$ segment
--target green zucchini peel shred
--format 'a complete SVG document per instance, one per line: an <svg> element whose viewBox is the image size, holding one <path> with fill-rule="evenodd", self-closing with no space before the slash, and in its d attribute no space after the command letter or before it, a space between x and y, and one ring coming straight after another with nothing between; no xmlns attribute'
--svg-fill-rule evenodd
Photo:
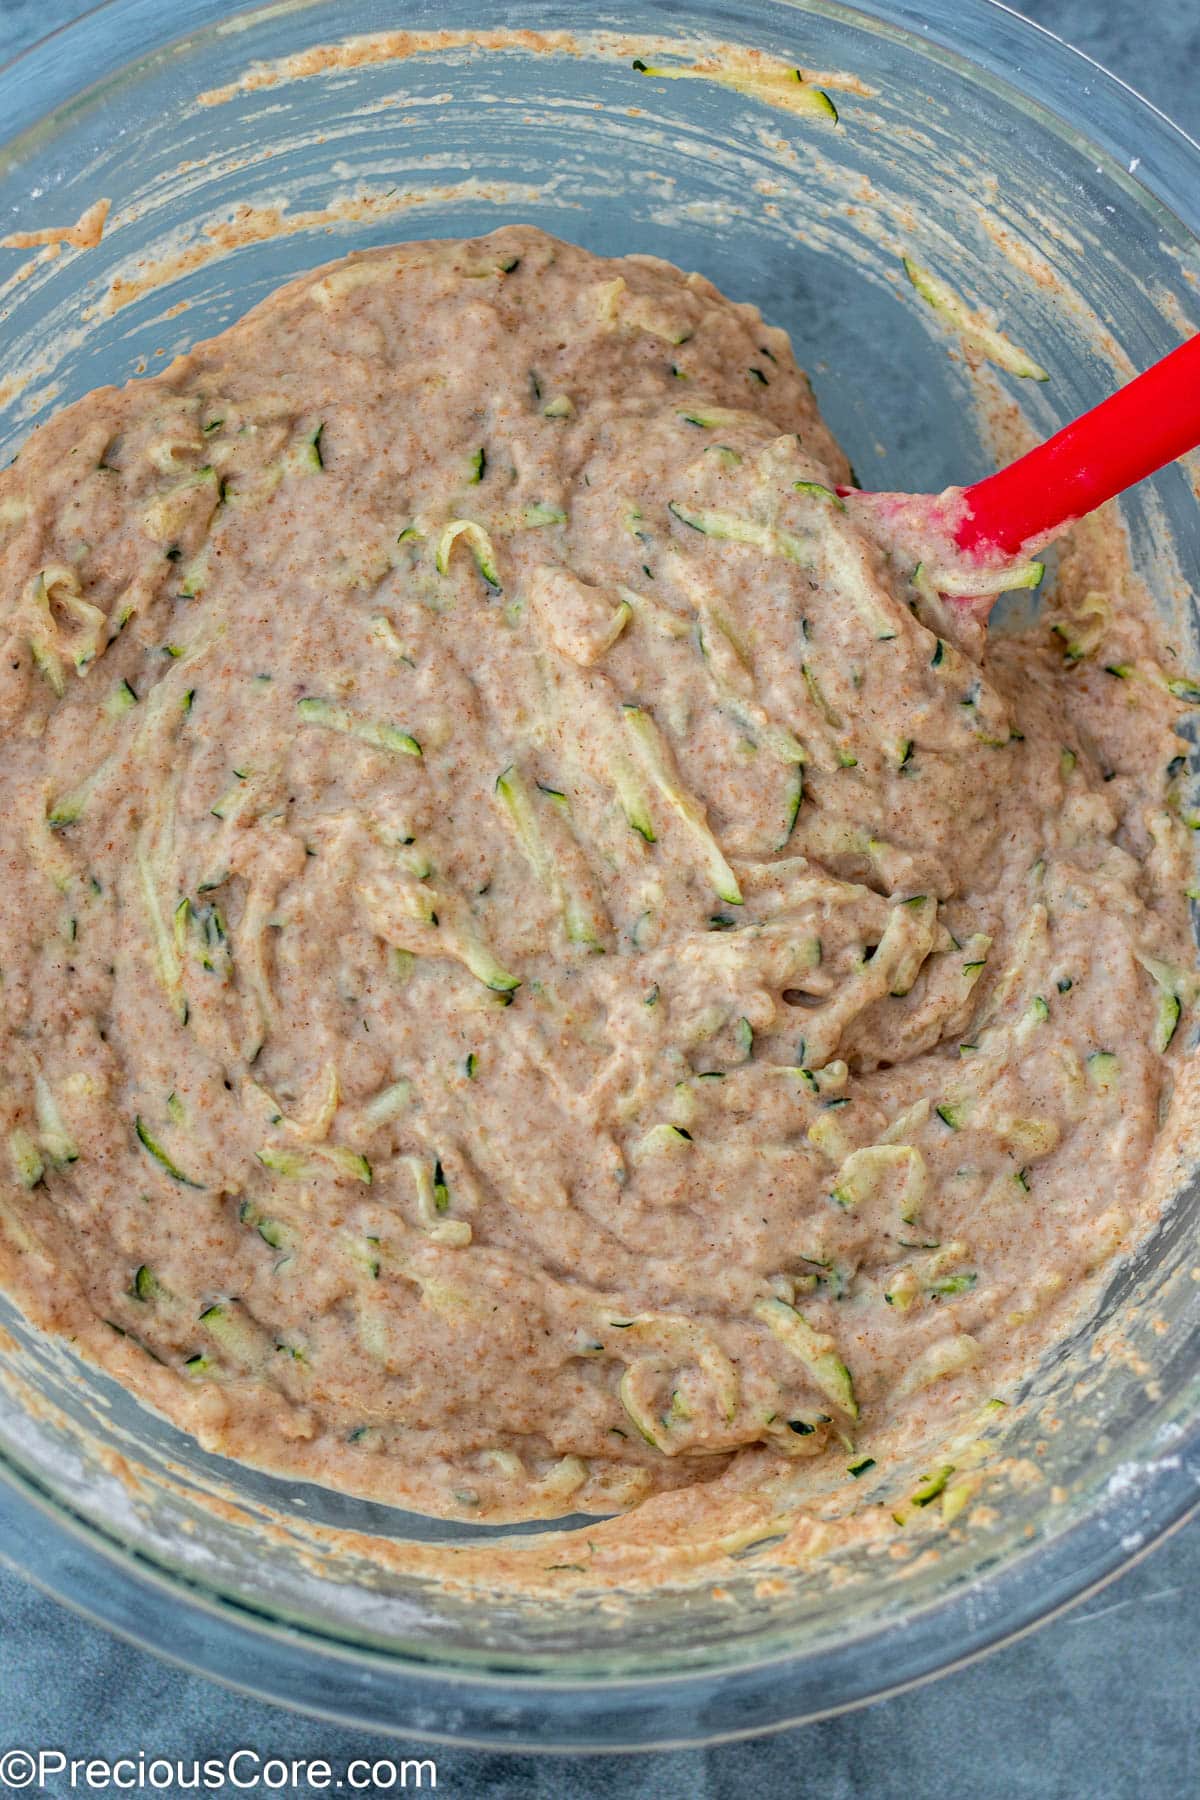
<svg viewBox="0 0 1200 1800"><path fill-rule="evenodd" d="M647 776L702 850L709 878L719 898L731 905L743 905L743 897L736 878L708 825L703 807L681 784L673 767L673 759L651 715L639 705L626 704L622 709L624 724L638 760Z"/></svg>
<svg viewBox="0 0 1200 1800"><path fill-rule="evenodd" d="M753 1313L803 1365L816 1386L832 1404L852 1418L857 1418L859 1409L855 1397L852 1376L830 1337L815 1330L797 1310L778 1298L756 1300L752 1308Z"/></svg>
<svg viewBox="0 0 1200 1800"><path fill-rule="evenodd" d="M149 1155L160 1165L171 1178L180 1184L199 1191L205 1191L205 1184L194 1179L185 1173L153 1135L140 1115L135 1115L135 1131L140 1142Z"/></svg>
<svg viewBox="0 0 1200 1800"><path fill-rule="evenodd" d="M494 548L488 532L475 521L460 519L448 522L439 536L435 552L435 567L442 576L448 575L451 556L455 545L460 538L466 543L485 582L497 592L501 591L501 584L497 571Z"/></svg>
<svg viewBox="0 0 1200 1800"><path fill-rule="evenodd" d="M423 756L422 747L416 738L394 725L358 717L347 709L323 698L308 696L297 701L297 712L302 722L356 738L375 748L416 757Z"/></svg>
<svg viewBox="0 0 1200 1800"><path fill-rule="evenodd" d="M916 292L965 342L998 367L1018 377L1044 382L1049 380L1049 373L1023 350L973 312L945 281L910 257L904 255L902 262L906 276Z"/></svg>

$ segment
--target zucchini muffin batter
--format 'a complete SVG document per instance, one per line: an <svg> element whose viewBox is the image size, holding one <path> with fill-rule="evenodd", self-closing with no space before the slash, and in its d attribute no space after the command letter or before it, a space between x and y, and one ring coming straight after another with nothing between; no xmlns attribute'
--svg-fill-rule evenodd
<svg viewBox="0 0 1200 1800"><path fill-rule="evenodd" d="M1087 1278L1152 1222L1148 1169L1194 993L1176 715L1196 693L1147 619L1104 596L1100 540L1081 530L1060 574L1054 626L986 642L865 511L835 492L850 478L782 331L653 257L605 261L525 227L476 239L358 254L293 283L154 379L94 393L41 427L0 481L2 1133L0 1272L36 1323L69 1336L212 1450L437 1514L496 1521L626 1509L658 1491L805 1459L857 1473L887 1440L929 1441L1016 1380L1059 1335Z"/></svg>

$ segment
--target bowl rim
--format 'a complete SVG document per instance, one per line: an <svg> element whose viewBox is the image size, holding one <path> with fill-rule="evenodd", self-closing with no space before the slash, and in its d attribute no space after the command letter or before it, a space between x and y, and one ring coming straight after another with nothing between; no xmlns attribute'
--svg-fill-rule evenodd
<svg viewBox="0 0 1200 1800"><path fill-rule="evenodd" d="M960 1586L906 1618L901 1634L890 1620L814 1654L787 1651L751 1658L729 1669L577 1679L508 1668L468 1668L398 1655L294 1626L212 1592L110 1537L4 1458L0 1460L0 1562L82 1618L188 1672L199 1672L225 1687L336 1724L434 1744L552 1754L681 1749L743 1740L824 1720L926 1685L1036 1631L1115 1581L1200 1511L1200 1420L1170 1443L1171 1455L1139 1466L1136 1480L1111 1484L1104 1544L1095 1545L1096 1509L1082 1513L1066 1531L1008 1559L988 1575ZM461 1724L446 1725L444 1695L450 1686ZM872 1652L886 1653L886 1679L866 1671L882 1666Z"/></svg>
<svg viewBox="0 0 1200 1800"><path fill-rule="evenodd" d="M540 1670L433 1662L340 1638L257 1611L129 1548L0 1452L0 1562L85 1619L172 1663L231 1688L339 1724L428 1743L543 1752L667 1749L733 1741L828 1718L924 1684L1031 1632L1125 1573L1200 1509L1200 1415L1170 1442L1170 1454L1138 1466L1138 1480L1097 1495L1066 1529L1010 1556L982 1577L958 1585L905 1619L902 1634L890 1620L818 1652L782 1651L750 1656L724 1669L562 1677ZM1132 86L1002 0L776 0L800 13L831 14L917 44L990 80L1097 149L1118 177L1200 239L1200 144ZM193 0L184 30L174 30L154 0L100 0L0 65L0 91L38 92L37 109L0 141L0 156L143 57L182 46L228 18L283 8ZM1106 117L1072 124L1064 97L1084 74L1083 92ZM288 10L317 12L324 0L284 0ZM92 78L78 86L74 74L84 66ZM158 26L147 47L145 19Z"/></svg>

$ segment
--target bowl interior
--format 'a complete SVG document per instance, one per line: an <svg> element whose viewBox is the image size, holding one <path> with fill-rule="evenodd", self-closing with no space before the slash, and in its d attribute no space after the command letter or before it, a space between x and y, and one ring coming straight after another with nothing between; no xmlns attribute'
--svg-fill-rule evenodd
<svg viewBox="0 0 1200 1800"><path fill-rule="evenodd" d="M191 6L186 37L145 0L119 0L0 78L0 111L21 127L0 149L0 217L13 229L70 224L101 196L113 208L99 246L56 254L0 249L0 455L13 455L40 414L97 386L155 371L177 351L225 326L290 275L366 244L478 232L521 218L604 253L648 251L702 272L788 330L864 486L930 490L983 473L1018 431L1012 403L1044 434L1178 342L1199 310L1193 228L1129 175L1123 151L1144 127L1163 166L1200 174L1200 153L1103 80L1087 100L1096 142L1074 124L1085 65L1046 41L1035 93L1010 74L1036 33L992 5L859 8L765 0L640 0L595 11L572 0L529 8L530 34L484 28L476 0L410 0L401 34L384 0L299 0L227 17L219 2ZM847 1703L939 1664L1036 1615L1110 1568L1187 1499L1183 1486L1158 1480L1166 1458L1191 1481L1200 1319L1188 1244L1200 1195L1193 1183L1082 1336L1041 1370L1005 1425L1006 1448L1035 1460L1045 1479L999 1496L987 1528L925 1532L940 1553L919 1566L864 1549L846 1558L835 1585L820 1566L764 1588L764 1549L751 1546L715 1598L710 1581L609 1605L479 1598L389 1564L388 1541L452 1545L482 1534L245 1471L209 1457L56 1346L38 1341L2 1301L0 1459L30 1540L29 1567L131 1630L232 1677L297 1700L318 1664L334 1709L385 1725L396 1708L398 1672L421 1690L404 1689L407 1728L540 1741L630 1741L741 1730ZM1134 493L1125 509L1137 564L1177 632L1196 643L1196 603L1181 572L1200 563L1200 515L1189 471L1177 466ZM644 78L630 61L686 57L698 39L751 47L822 72L841 117L836 129L711 82ZM1052 370L1045 388L970 369L907 286L901 254L929 263ZM284 67L244 82L245 71L317 45L391 32L302 79ZM557 1706L554 1683L599 1681L603 1694ZM912 9L930 29L918 35L895 23ZM1067 118L1047 113L1038 96L1052 90Z"/></svg>

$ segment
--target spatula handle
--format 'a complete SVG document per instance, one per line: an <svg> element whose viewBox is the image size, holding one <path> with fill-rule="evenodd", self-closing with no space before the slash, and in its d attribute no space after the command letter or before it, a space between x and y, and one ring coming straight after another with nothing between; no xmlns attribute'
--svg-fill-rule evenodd
<svg viewBox="0 0 1200 1800"><path fill-rule="evenodd" d="M1200 444L1200 339L1197 335L1020 459L965 490L966 514L955 535L961 549L981 553L992 550L1013 556L1032 540L1047 540L1066 525Z"/></svg>

